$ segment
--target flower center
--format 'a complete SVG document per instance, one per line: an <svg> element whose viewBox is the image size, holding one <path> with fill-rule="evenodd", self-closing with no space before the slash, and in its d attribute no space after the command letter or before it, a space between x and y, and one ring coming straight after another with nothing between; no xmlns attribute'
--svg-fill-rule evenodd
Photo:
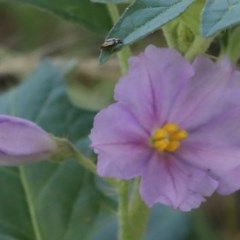
<svg viewBox="0 0 240 240"><path fill-rule="evenodd" d="M152 147L161 152L165 151L170 152L175 152L180 146L180 141L186 139L188 135L187 131L180 129L181 128L177 125L179 124L171 123L167 123L161 128L159 128L155 130L151 138L151 143Z"/></svg>

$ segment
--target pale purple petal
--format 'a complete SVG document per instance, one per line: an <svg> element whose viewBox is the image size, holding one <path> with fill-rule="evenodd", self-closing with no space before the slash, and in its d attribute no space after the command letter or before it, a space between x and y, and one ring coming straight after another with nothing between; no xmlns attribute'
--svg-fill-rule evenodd
<svg viewBox="0 0 240 240"><path fill-rule="evenodd" d="M126 102L129 107L129 109L136 117L143 126L148 129L153 127L153 125L159 125L166 121L166 118L175 100L176 96L185 86L193 75L193 68L180 54L173 50L169 49L160 49L151 45L146 48L145 52L136 57L132 57L129 62L129 72L125 77L121 78L115 92L115 98L120 102Z"/></svg>
<svg viewBox="0 0 240 240"><path fill-rule="evenodd" d="M102 111L95 117L94 126L91 132L90 137L95 152L98 153L98 157L97 170L100 175L108 177L128 178L132 178L140 175L152 150L149 147L148 139L149 133L146 133L145 131L131 113L128 112L128 108L122 104L114 104Z"/></svg>
<svg viewBox="0 0 240 240"><path fill-rule="evenodd" d="M51 156L55 152L57 147L55 141L51 138L49 134L44 131L39 127L35 124L29 121L20 118L9 116L4 115L0 115L0 165L17 165L25 163L30 162L38 161Z"/></svg>
<svg viewBox="0 0 240 240"><path fill-rule="evenodd" d="M239 175L240 169L240 88L240 73L234 70L227 58L215 63L205 57L199 57L191 65L174 50L166 49L160 49L149 45L143 53L130 59L130 66L128 74L120 80L116 87L115 96L117 103L103 111L96 117L93 130L91 134L92 146L98 155L98 171L100 175L108 177L116 177L126 179L141 175L140 193L145 203L150 206L158 202L186 211L196 208L217 189L219 193L227 194L240 188L240 179ZM150 139L154 129L159 128L166 122L175 123L188 132L188 137L182 141L179 149L173 153L160 153L150 147Z"/></svg>
<svg viewBox="0 0 240 240"><path fill-rule="evenodd" d="M130 179L141 175L141 174L145 168L146 163L149 158L151 154L151 150L143 147L136 144L116 144L108 146L108 150L102 149L98 150L98 154L97 171L100 176L108 177L112 177L124 179Z"/></svg>
<svg viewBox="0 0 240 240"><path fill-rule="evenodd" d="M218 193L223 195L227 195L232 193L240 189L240 166L239 166L235 168L234 169L229 171L220 177L219 182L219 186L217 190Z"/></svg>
<svg viewBox="0 0 240 240"><path fill-rule="evenodd" d="M180 124L184 128L190 129L198 127L198 126L206 123L216 116L224 112L229 109L232 105L231 100L229 100L229 92L225 91L231 86L233 81L232 77L234 71L229 61L225 59L219 62L215 63L208 59L203 57L199 57L194 61L193 65L195 73L191 80L182 92L178 96L176 100L175 104L171 110L168 121L174 121Z"/></svg>
<svg viewBox="0 0 240 240"><path fill-rule="evenodd" d="M181 147L176 154L190 164L203 169L208 170L217 177L234 168L240 165L240 120L240 109L233 108L212 119L212 120L190 131L187 139L183 141Z"/></svg>
<svg viewBox="0 0 240 240"><path fill-rule="evenodd" d="M151 207L154 204L158 202L177 208L184 211L189 211L190 209L198 207L204 199L205 196L209 196L214 192L218 185L217 181L210 177L207 171L203 171L197 168L195 168L182 162L181 160L175 158L170 155L164 154L163 156L159 156L156 152L149 160L145 170L142 175L142 178L140 188L140 193L143 199L147 205Z"/></svg>
<svg viewBox="0 0 240 240"><path fill-rule="evenodd" d="M229 102L235 105L237 106L235 107L239 107L240 99L239 88L240 90L240 72L238 71L234 71L232 74L231 83L225 91L225 95L229 96L228 99L228 104Z"/></svg>
<svg viewBox="0 0 240 240"><path fill-rule="evenodd" d="M198 194L200 193L192 193L190 194L189 194L188 198L184 200L180 206L179 207L180 210L185 211L189 211L193 209L197 208L204 202L205 202L206 199L200 195Z"/></svg>

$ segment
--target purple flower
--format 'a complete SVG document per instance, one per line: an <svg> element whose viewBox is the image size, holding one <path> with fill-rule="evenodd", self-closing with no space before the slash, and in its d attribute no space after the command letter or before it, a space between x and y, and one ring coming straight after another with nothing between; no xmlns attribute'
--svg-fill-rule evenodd
<svg viewBox="0 0 240 240"><path fill-rule="evenodd" d="M9 116L4 115L0 115L0 165L12 166L13 165L20 165L24 163L33 162L38 161L51 156L55 153L57 149L57 145L53 139L50 135L35 124L29 121L20 118Z"/></svg>
<svg viewBox="0 0 240 240"><path fill-rule="evenodd" d="M222 194L228 194L240 188L240 98L240 73L234 70L227 59L214 63L208 59L199 56L191 65L174 50L166 49L159 49L153 46L148 46L144 53L130 59L128 74L120 80L115 89L115 98L117 102L111 105L106 109L97 114L91 134L92 146L98 157L97 169L100 176L128 179L141 176L140 193L145 202L149 207L158 202L186 211L198 207L204 201L206 196L210 196L215 190Z"/></svg>

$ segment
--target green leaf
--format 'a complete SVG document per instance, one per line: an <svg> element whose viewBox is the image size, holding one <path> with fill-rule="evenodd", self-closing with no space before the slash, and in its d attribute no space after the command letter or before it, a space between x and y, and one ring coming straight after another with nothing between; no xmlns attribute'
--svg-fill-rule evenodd
<svg viewBox="0 0 240 240"><path fill-rule="evenodd" d="M73 160L67 160L59 164L43 161L36 164L30 164L19 167L0 167L0 240L72 240L76 239L93 240L109 239L106 237L98 238L99 232L115 217L106 210L114 207L114 202L108 199L98 189L96 185L96 177L81 167L78 163ZM82 110L71 105L66 95L62 77L54 67L49 62L45 62L39 66L35 73L19 87L15 90L3 95L0 99L0 110L1 114L11 114L32 120L36 122L46 130L60 137L67 137L75 143L82 150L86 149L89 144L88 136L95 113ZM114 239L114 234L111 229L107 229L111 232L105 232L106 236L109 234ZM85 150L84 153L89 155L90 151Z"/></svg>
<svg viewBox="0 0 240 240"><path fill-rule="evenodd" d="M59 0L55 1L51 0L5 0L5 2L15 2L19 3L20 2L29 4L39 8L57 15L60 17L65 19L69 21L75 22L83 25L90 30L97 32L104 32L108 30L111 26L111 20L108 14L107 10L105 6L97 3L92 3L88 0Z"/></svg>
<svg viewBox="0 0 240 240"><path fill-rule="evenodd" d="M108 59L111 54L121 49L122 46L130 44L151 33L162 26L164 24L173 19L182 13L194 0L174 0L170 1L160 0L136 0L133 4L128 7L119 20L110 31L106 38L106 39L113 38L117 38L123 41L123 45L122 43L121 46L117 46L110 49L105 49L101 52L100 59L101 64Z"/></svg>
<svg viewBox="0 0 240 240"><path fill-rule="evenodd" d="M202 9L205 3L205 0L197 0L181 15L170 22L163 26L163 30L166 41L167 39L168 46L175 49L181 53L184 57L190 61L192 61L197 55L202 54L207 50L213 38L207 38L209 39L203 38L200 34L200 17Z"/></svg>
<svg viewBox="0 0 240 240"><path fill-rule="evenodd" d="M127 0L91 0L91 2L106 3L118 4L119 3L126 3L129 1Z"/></svg>
<svg viewBox="0 0 240 240"><path fill-rule="evenodd" d="M240 22L240 4L239 0L208 0L208 1L203 11L202 16L202 35L206 37L210 36L221 30L239 22Z"/></svg>
<svg viewBox="0 0 240 240"><path fill-rule="evenodd" d="M190 214L188 214L174 210L171 209L162 205L155 205L152 209L148 226L146 233L146 240L155 240L159 239L164 240L171 240L175 239L180 240L186 240L190 232L189 230L190 218Z"/></svg>
<svg viewBox="0 0 240 240"><path fill-rule="evenodd" d="M205 2L205 0L196 0L198 1L194 1L194 3L179 17L181 21L183 21L195 35L200 35L200 18L201 12L204 6Z"/></svg>

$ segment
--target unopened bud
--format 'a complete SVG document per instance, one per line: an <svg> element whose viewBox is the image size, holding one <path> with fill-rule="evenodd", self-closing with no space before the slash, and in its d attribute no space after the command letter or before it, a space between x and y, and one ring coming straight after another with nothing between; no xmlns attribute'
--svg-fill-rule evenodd
<svg viewBox="0 0 240 240"><path fill-rule="evenodd" d="M34 162L49 158L56 153L58 148L57 144L53 138L46 132L34 123L17 117L2 115L0 115L0 165L12 166L21 164Z"/></svg>

